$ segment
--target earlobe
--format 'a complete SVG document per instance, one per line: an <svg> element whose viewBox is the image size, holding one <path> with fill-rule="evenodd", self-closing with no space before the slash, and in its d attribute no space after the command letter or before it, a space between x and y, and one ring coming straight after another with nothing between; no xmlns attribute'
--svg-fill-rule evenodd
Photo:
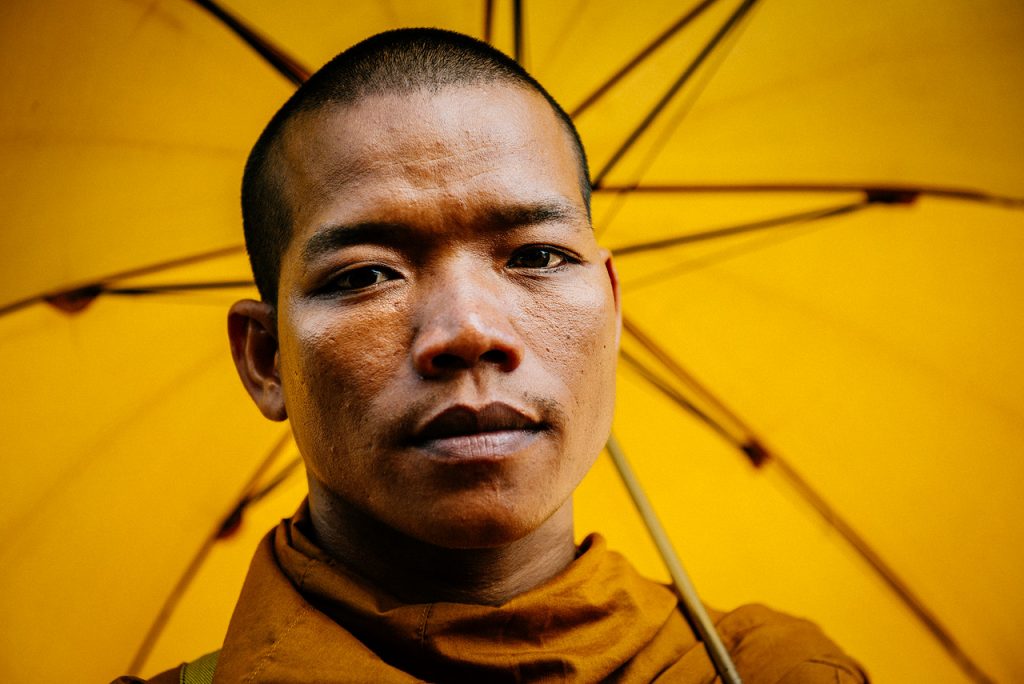
<svg viewBox="0 0 1024 684"><path fill-rule="evenodd" d="M235 303L228 312L228 334L233 358L242 383L264 416L271 420L284 421L287 417L281 383L279 363L279 349L276 327L276 314L273 306L264 302L247 299Z"/></svg>

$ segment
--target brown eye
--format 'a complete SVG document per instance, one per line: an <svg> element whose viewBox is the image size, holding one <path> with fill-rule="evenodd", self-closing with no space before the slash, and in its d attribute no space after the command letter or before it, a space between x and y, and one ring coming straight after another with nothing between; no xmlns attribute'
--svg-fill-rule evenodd
<svg viewBox="0 0 1024 684"><path fill-rule="evenodd" d="M509 266L515 268L538 269L554 268L560 266L567 261L566 255L559 251L552 248L542 247L527 247L517 251L509 261Z"/></svg>
<svg viewBox="0 0 1024 684"><path fill-rule="evenodd" d="M398 276L390 269L374 266L368 266L352 269L343 273L333 281L334 287L339 290L350 291L367 288Z"/></svg>

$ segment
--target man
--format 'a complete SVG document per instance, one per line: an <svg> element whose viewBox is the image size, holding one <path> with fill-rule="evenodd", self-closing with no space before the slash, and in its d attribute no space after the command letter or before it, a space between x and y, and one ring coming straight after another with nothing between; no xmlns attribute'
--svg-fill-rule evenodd
<svg viewBox="0 0 1024 684"><path fill-rule="evenodd" d="M228 316L232 350L241 379L264 416L290 422L309 477L309 501L259 546L220 654L152 681L187 681L216 663L216 682L711 681L715 673L668 589L640 577L596 535L575 547L571 495L603 447L612 421L620 316L616 278L609 253L596 244L589 217L589 183L585 155L572 122L544 90L514 62L474 39L438 30L415 29L380 34L341 54L303 85L269 124L250 156L243 183L245 236L262 301L238 301ZM752 605L715 618L747 682L864 682L863 673L811 624Z"/></svg>

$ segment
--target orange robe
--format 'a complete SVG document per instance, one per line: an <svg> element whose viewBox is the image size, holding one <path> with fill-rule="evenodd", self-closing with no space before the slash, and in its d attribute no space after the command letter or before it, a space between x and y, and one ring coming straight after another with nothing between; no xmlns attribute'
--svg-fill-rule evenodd
<svg viewBox="0 0 1024 684"><path fill-rule="evenodd" d="M709 658L678 609L675 595L668 588L641 577L621 555L608 550L602 537L593 534L580 547L577 559L557 577L499 607L448 603L405 605L338 565L312 542L307 532L308 512L305 506L295 518L283 522L264 539L256 551L217 664L214 682L273 682L277 683L338 682L408 683L413 682L649 682L712 683L717 679ZM750 604L728 613L710 612L746 684L849 683L868 681L861 668L811 623ZM177 682L179 668L154 678L151 682Z"/></svg>

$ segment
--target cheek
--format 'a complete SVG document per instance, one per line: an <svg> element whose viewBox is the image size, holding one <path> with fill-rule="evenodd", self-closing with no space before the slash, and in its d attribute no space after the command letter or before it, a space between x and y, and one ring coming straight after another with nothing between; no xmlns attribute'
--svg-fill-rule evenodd
<svg viewBox="0 0 1024 684"><path fill-rule="evenodd" d="M575 413L571 418L574 434L584 436L597 434L596 439L603 439L603 432L609 424L614 403L614 376L617 351L615 347L616 321L614 303L610 286L596 277L583 282L577 282L555 296L543 292L531 309L542 312L534 324L541 328L530 333L535 340L544 340L536 351L542 356L547 376L559 379L570 402L566 407Z"/></svg>
<svg viewBox="0 0 1024 684"><path fill-rule="evenodd" d="M344 314L326 307L322 310L308 313L295 322L291 344L282 348L282 370L286 403L298 440L302 439L300 434L315 438L318 444L299 445L314 448L308 453L333 452L337 447L349 452L361 445L365 447L374 440L368 431L377 421L372 420L378 396L406 366L407 334L400 311L378 307L346 310Z"/></svg>

